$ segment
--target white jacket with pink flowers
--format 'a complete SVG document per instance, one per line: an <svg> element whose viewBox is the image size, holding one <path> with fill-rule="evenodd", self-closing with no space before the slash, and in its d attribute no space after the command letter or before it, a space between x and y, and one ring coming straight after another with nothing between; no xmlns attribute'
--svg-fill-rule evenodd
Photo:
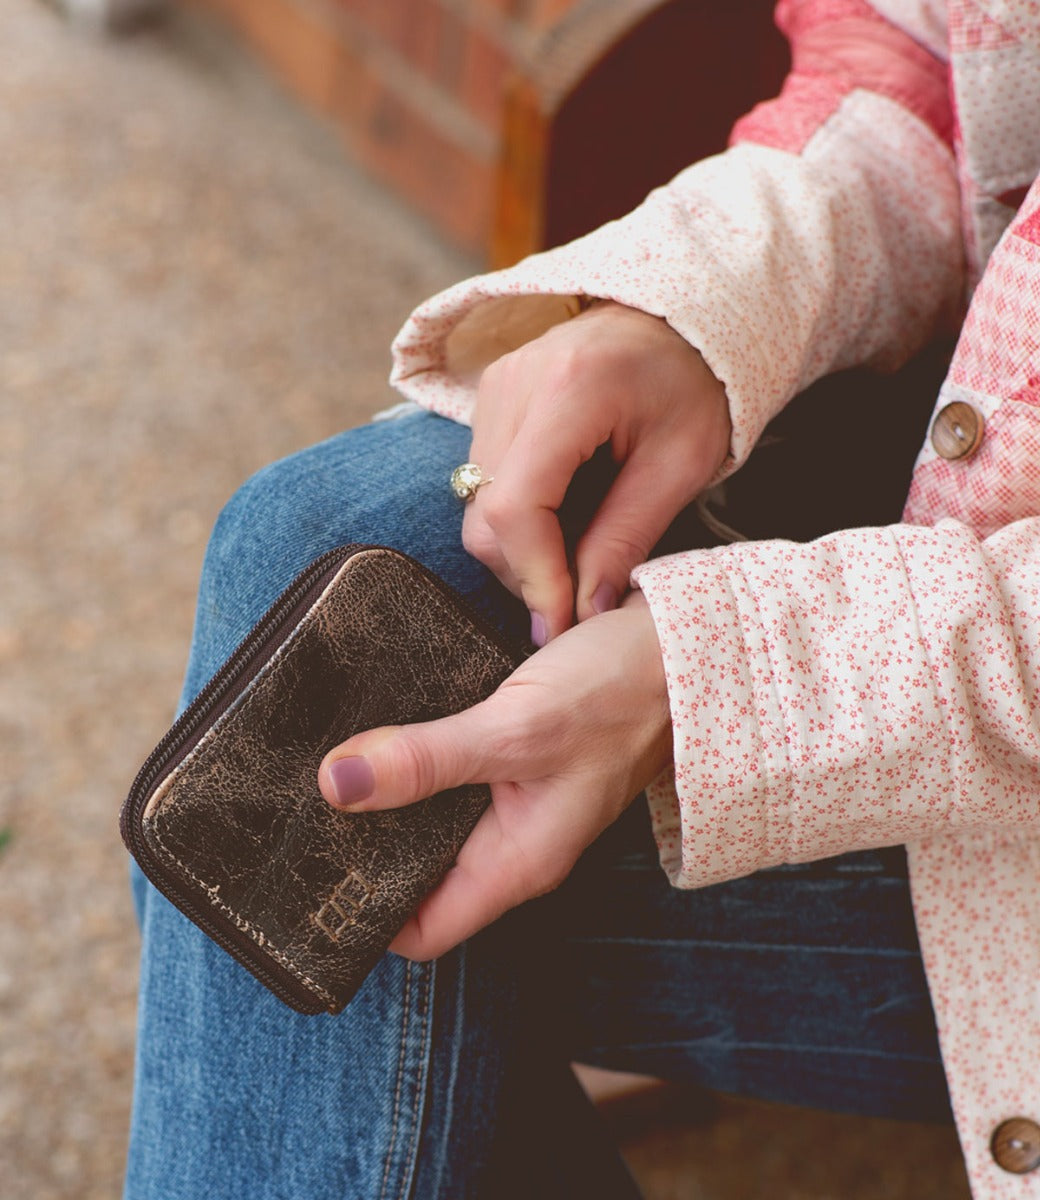
<svg viewBox="0 0 1040 1200"><path fill-rule="evenodd" d="M1011 1131L1040 1139L1040 179L1040 3L1021 0L781 0L777 19L792 41L794 67L782 94L738 123L728 152L689 168L627 217L567 246L451 288L416 310L395 342L394 385L408 397L453 418L467 421L479 366L566 315L559 296L606 296L663 317L699 350L728 391L734 432L729 470L739 469L765 425L795 394L826 373L854 364L897 365L970 304L951 369L937 402L936 430L919 455L902 525L842 532L807 545L768 541L686 553L644 564L632 576L651 604L667 670L674 726L674 776L655 785L650 799L663 866L676 886L695 887L774 865L889 844L907 843L915 910L960 1135L976 1200L1040 1197L1040 1168L1006 1171L990 1148L994 1130L1012 1117L1027 1119ZM1028 1169L1029 1147L1018 1145L1009 1156Z"/></svg>

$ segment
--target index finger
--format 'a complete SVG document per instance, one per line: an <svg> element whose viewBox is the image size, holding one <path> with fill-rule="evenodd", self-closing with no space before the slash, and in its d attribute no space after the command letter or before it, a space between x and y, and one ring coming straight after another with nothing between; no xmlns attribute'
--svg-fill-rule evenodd
<svg viewBox="0 0 1040 1200"><path fill-rule="evenodd" d="M496 466L493 482L478 492L468 519L470 536L479 542L484 532L531 612L533 628L542 622L546 639L559 635L574 622L574 583L558 511L577 470L596 448L594 435L582 429L561 429L562 422L526 421Z"/></svg>

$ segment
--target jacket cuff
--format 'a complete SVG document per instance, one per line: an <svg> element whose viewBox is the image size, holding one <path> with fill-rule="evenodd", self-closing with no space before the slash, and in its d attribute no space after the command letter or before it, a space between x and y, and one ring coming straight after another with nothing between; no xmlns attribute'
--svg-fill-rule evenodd
<svg viewBox="0 0 1040 1200"><path fill-rule="evenodd" d="M481 371L494 360L576 314L580 296L613 300L661 318L701 353L710 369L728 390L733 428L732 456L719 478L745 459L766 423L791 395L791 387L752 320L760 306L751 301L756 286L734 274L738 262L759 257L757 245L736 246L719 224L726 196L746 194L747 151L736 150L692 166L670 185L654 192L632 213L566 245L529 257L512 268L467 279L431 298L413 312L394 341L391 383L402 395L449 418L469 424ZM703 191L706 197L700 213L690 199ZM769 306L768 319L774 321L776 308ZM708 201L709 192L723 199Z"/></svg>
<svg viewBox="0 0 1040 1200"><path fill-rule="evenodd" d="M764 647L749 610L754 600L737 587L720 549L668 555L637 567L631 579L646 597L661 645L673 725L673 770L660 776L646 793L663 869L675 887L699 887L747 874L770 861L771 832L767 825L771 774L783 774L770 760L784 744L777 736L778 715L767 678L762 677Z"/></svg>

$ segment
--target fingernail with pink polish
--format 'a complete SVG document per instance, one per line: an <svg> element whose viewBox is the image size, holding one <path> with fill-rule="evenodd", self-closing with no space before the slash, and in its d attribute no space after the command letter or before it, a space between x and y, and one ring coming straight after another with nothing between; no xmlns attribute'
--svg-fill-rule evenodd
<svg viewBox="0 0 1040 1200"><path fill-rule="evenodd" d="M548 639L548 632L545 620L539 613L532 613L531 622L531 639L534 644L539 647L543 647L546 643Z"/></svg>
<svg viewBox="0 0 1040 1200"><path fill-rule="evenodd" d="M361 756L352 756L339 759L330 764L328 774L335 796L335 802L338 807L347 808L369 797L375 789L375 779L373 770L368 760Z"/></svg>
<svg viewBox="0 0 1040 1200"><path fill-rule="evenodd" d="M600 614L616 608L618 599L617 592L609 582L602 582L594 592L591 601L592 607L595 613Z"/></svg>

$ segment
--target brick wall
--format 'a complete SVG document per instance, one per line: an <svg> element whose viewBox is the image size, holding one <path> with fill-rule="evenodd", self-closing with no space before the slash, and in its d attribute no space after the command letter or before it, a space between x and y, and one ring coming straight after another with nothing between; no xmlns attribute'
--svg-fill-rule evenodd
<svg viewBox="0 0 1040 1200"><path fill-rule="evenodd" d="M580 0L192 0L196 5L217 11L236 28L292 90L338 125L354 158L416 206L454 243L481 256L487 247L495 166L499 150L502 88L512 63L531 53L539 35Z"/></svg>

